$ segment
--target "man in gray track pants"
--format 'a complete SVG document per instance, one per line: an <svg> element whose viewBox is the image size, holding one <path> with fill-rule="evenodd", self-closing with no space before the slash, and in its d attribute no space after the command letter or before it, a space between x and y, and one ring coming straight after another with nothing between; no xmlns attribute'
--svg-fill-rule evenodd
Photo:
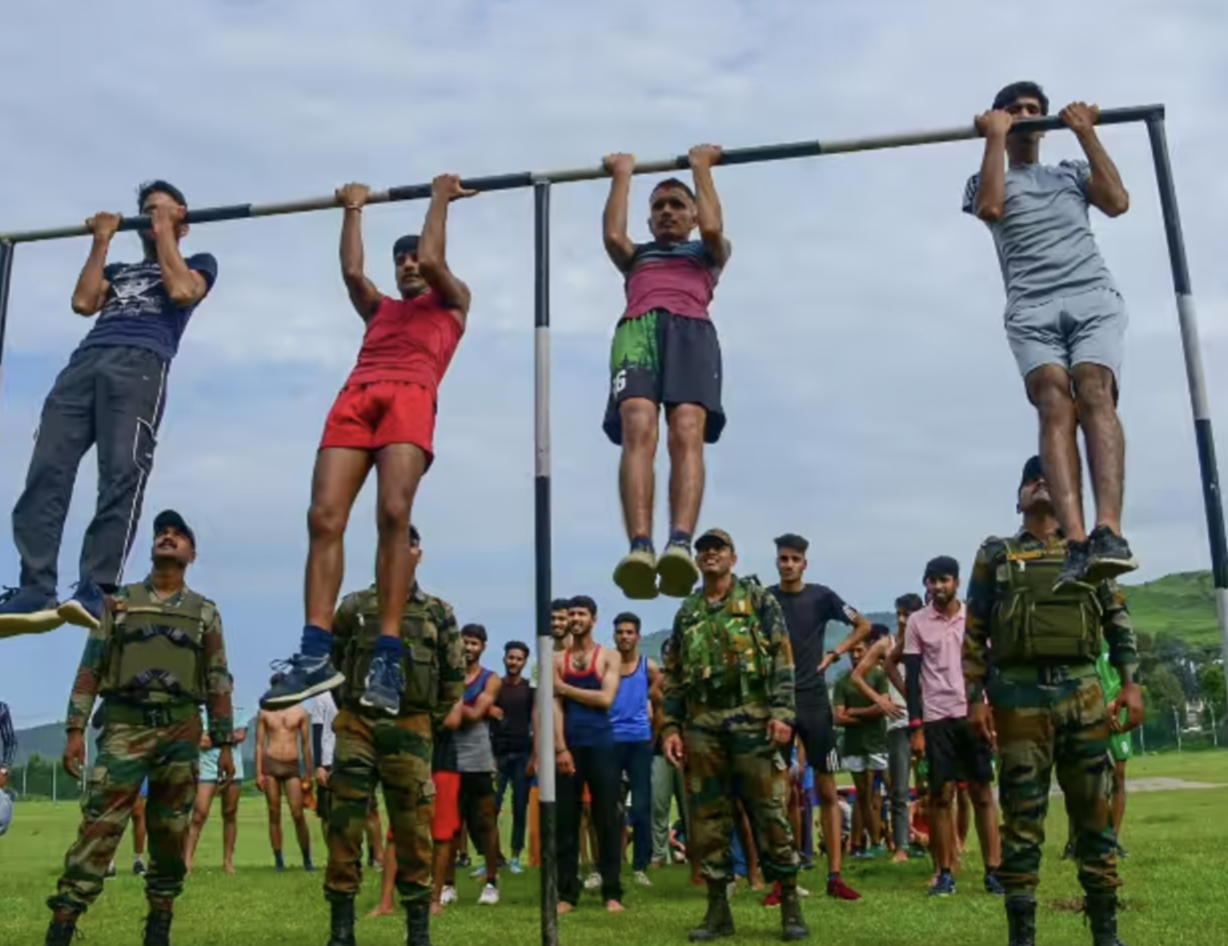
<svg viewBox="0 0 1228 946"><path fill-rule="evenodd" d="M94 242L73 294L72 309L82 316L99 316L56 380L44 404L24 489L13 510L12 532L21 560L19 587L0 596L0 635L46 632L67 621L88 628L97 627L104 597L121 584L123 568L137 527L165 402L168 370L190 316L215 282L218 264L210 254L182 257L178 243L187 234L185 197L176 187L160 179L140 186L137 207L152 219L152 229L139 232L144 257L139 263L106 263L110 245L122 219L117 213L100 213L86 221ZM80 461L92 445L98 451L98 494L95 515L86 532L80 556L80 577L73 594L62 602L58 595L58 561L63 529Z"/></svg>

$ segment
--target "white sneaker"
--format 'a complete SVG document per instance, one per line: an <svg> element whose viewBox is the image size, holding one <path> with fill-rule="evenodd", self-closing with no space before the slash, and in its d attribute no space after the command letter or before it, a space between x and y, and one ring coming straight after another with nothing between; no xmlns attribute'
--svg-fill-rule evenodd
<svg viewBox="0 0 1228 946"><path fill-rule="evenodd" d="M642 886L652 886L652 882L646 873L642 871L636 871L634 875L634 879L636 883Z"/></svg>
<svg viewBox="0 0 1228 946"><path fill-rule="evenodd" d="M799 898L808 898L810 895L810 891L807 889L798 885L796 888Z"/></svg>
<svg viewBox="0 0 1228 946"><path fill-rule="evenodd" d="M589 875L584 884L584 888L591 891L599 889L602 885L602 878L599 872L594 871Z"/></svg>
<svg viewBox="0 0 1228 946"><path fill-rule="evenodd" d="M479 905L496 905L499 901L499 892L497 887L488 883L484 887L478 901Z"/></svg>
<svg viewBox="0 0 1228 946"><path fill-rule="evenodd" d="M457 899L457 891L455 887L448 885L443 888L441 892L440 901L441 905L447 905L456 901Z"/></svg>

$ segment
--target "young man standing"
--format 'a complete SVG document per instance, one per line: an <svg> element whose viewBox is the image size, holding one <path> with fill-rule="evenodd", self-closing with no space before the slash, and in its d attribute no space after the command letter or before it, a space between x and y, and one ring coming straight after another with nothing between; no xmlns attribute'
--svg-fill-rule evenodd
<svg viewBox="0 0 1228 946"><path fill-rule="evenodd" d="M621 912L619 783L610 713L621 679L619 657L593 642L592 633L597 613L596 603L585 595L571 599L569 611L571 642L567 650L554 656L555 741L557 781L559 914L575 909L580 895L579 850L584 787L590 792L592 818L597 838L596 859L601 877L601 896L609 912Z"/></svg>
<svg viewBox="0 0 1228 946"><path fill-rule="evenodd" d="M650 197L650 242L636 245L628 234L628 206L635 156L614 153L603 160L613 179L604 214L604 245L611 260L625 278L626 306L613 336L610 364L611 386L603 428L612 443L623 446L619 477L621 501L630 550L615 569L614 581L630 599L652 599L659 593L684 598L700 577L690 549L704 491L704 443L716 443L726 422L721 402L722 371L720 345L709 310L717 282L732 252L724 233L721 208L711 171L721 158L721 148L704 144L689 150L695 190L673 177L656 185ZM670 528L668 544L658 560L653 543L654 468L661 408L665 408L670 460ZM690 238L697 227L701 239Z"/></svg>
<svg viewBox="0 0 1228 946"><path fill-rule="evenodd" d="M660 732L664 721L663 701L654 706L653 735L652 788L653 796L652 813L653 839L652 862L655 866L662 866L670 862L671 807L676 804L685 831L690 831L685 779L682 769L671 764L664 756ZM672 638L667 636L662 642L660 654L662 666L667 662ZM662 701L663 697L663 681L662 677Z"/></svg>
<svg viewBox="0 0 1228 946"><path fill-rule="evenodd" d="M277 871L284 871L282 813L281 799L284 793L291 814L305 870L314 870L310 850L310 833L306 820L304 803L314 774L310 720L303 706L295 706L288 709L275 711L261 710L258 715L255 754L257 788L266 796L270 841Z"/></svg>
<svg viewBox="0 0 1228 946"><path fill-rule="evenodd" d="M883 774L887 767L887 738L885 717L875 698L868 697L857 685L850 671L837 681L834 697L836 724L844 728L843 763L853 777L861 826L868 837L868 846L861 837L853 837L854 856L875 856L881 835L881 806L874 788L875 776ZM876 667L870 670L865 682L875 696L887 695L888 682L882 670ZM864 658L869 648L864 642L857 642L848 653L855 669ZM883 625L873 625L872 635L880 630L884 639L888 633Z"/></svg>
<svg viewBox="0 0 1228 946"><path fill-rule="evenodd" d="M786 534L775 539L779 584L768 589L780 604L788 631L793 655L797 714L796 733L804 748L807 761L814 769L821 814L821 824L829 865L827 895L842 900L858 900L861 896L844 882L841 874L842 856L840 811L831 758L835 745L833 720L825 673L830 666L870 633L871 623L828 586L804 582L808 541L797 534ZM831 650L825 651L826 629L831 621L852 626L851 632Z"/></svg>
<svg viewBox="0 0 1228 946"><path fill-rule="evenodd" d="M144 257L139 263L106 263L111 242L123 218L117 213L99 213L85 222L94 236L91 250L72 296L72 308L78 315L99 317L57 378L44 404L23 492L12 512L12 533L21 561L19 588L0 597L0 635L44 632L68 622L92 629L99 625L105 594L113 593L120 583L139 519L165 403L168 372L189 319L216 281L218 263L209 253L183 257L178 244L188 234L186 201L180 189L159 179L142 185L137 198L141 214L151 216L152 230L139 232ZM80 558L80 576L73 595L61 602L57 595L59 547L80 461L91 446L97 446L98 492L94 518L85 533Z"/></svg>
<svg viewBox="0 0 1228 946"><path fill-rule="evenodd" d="M631 825L633 833L633 868L636 882L644 887L652 885L646 872L652 857L652 780L653 744L652 707L660 702L661 679L659 670L651 660L639 652L641 622L637 615L625 611L614 618L614 638L620 661L620 680L617 693L609 714L613 731L617 770L620 776L626 774L631 794Z"/></svg>
<svg viewBox="0 0 1228 946"><path fill-rule="evenodd" d="M385 297L365 275L360 217L369 192L365 185L349 184L337 191L337 201L345 208L341 236L341 271L354 307L367 326L355 367L328 417L315 464L308 524L310 540L305 581L305 624L299 653L289 661L286 676L261 699L262 708L282 709L342 683L342 675L330 660L332 615L343 580L345 528L355 500L373 466L376 470L379 490L377 518L379 542L375 583L380 602L381 633L362 698L363 704L396 717L403 688L401 621L411 571L407 538L414 495L433 458L433 439L439 387L464 332L471 301L470 289L451 272L445 257L445 230L449 203L476 193L462 188L458 176L447 174L436 177L421 237L404 235L392 247L400 299Z"/></svg>
<svg viewBox="0 0 1228 946"><path fill-rule="evenodd" d="M527 772L536 688L522 675L530 653L528 645L519 641L510 641L504 647L505 675L502 680L495 706L499 714L498 720L492 727L492 739L497 777L496 794L496 817L501 812L505 795L510 783L512 816L511 849L512 857L507 867L514 875L522 872L521 856L524 850L528 801L528 781Z"/></svg>
<svg viewBox="0 0 1228 946"><path fill-rule="evenodd" d="M457 755L457 769L460 773L460 810L469 834L485 858L485 884L478 902L483 905L495 905L499 900L497 877L499 862L499 842L495 811L494 771L495 765L488 720L500 694L502 681L496 673L481 666L481 658L487 643L486 629L481 624L467 624L461 630L466 662L466 671L461 726L452 736Z"/></svg>
<svg viewBox="0 0 1228 946"><path fill-rule="evenodd" d="M197 794L185 850L185 863L188 874L192 871L194 857L201 833L209 817L213 799L218 793L220 749L213 746L208 731L207 712L201 716L205 731L201 739L200 767ZM237 816L244 775L241 749L234 753L234 776L220 788L223 828L223 873L235 874L234 855L237 838ZM233 746L237 750L246 739L245 714L236 706L233 711L238 726L234 729Z"/></svg>
<svg viewBox="0 0 1228 946"><path fill-rule="evenodd" d="M924 578L931 604L911 615L906 626L903 659L907 668L906 684L913 752L925 756L930 803L927 814L938 875L930 890L931 897L955 894L953 870L956 857L953 807L957 783L967 781L974 808L985 868L984 885L986 892L1000 895L1003 891L997 876L1000 859L998 814L992 791L993 769L990 748L977 739L969 724L969 701L966 694L962 660L966 614L965 606L958 598L959 564L953 557L940 555L926 564Z"/></svg>
<svg viewBox="0 0 1228 946"><path fill-rule="evenodd" d="M1083 148L1087 161L1062 161L1056 168L1038 163L1042 132L1011 131L1014 121L1048 115L1049 101L1042 89L1033 82L1016 82L998 92L991 110L977 117L976 126L986 141L981 171L968 179L962 209L986 222L992 233L1006 286L1006 333L1040 424L1040 451L1058 520L1068 538L1067 558L1057 580L1059 587L1111 579L1138 567L1121 526L1124 480L1124 438L1117 410L1127 313L1113 279L1098 250L1089 222L1089 204L1112 218L1128 211L1129 197L1117 169L1095 132L1099 108L1075 101L1059 114ZM1086 533L1077 432L1083 429L1096 509L1094 530Z"/></svg>

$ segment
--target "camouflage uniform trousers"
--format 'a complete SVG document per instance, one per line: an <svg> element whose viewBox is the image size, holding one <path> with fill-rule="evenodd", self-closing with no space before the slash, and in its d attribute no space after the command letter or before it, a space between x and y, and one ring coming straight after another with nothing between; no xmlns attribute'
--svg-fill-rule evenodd
<svg viewBox="0 0 1228 946"><path fill-rule="evenodd" d="M397 860L396 886L404 904L430 901L432 840L430 831L434 807L434 789L431 777L432 723L428 713L398 718L373 718L342 709L333 723L336 740L330 781L331 809L328 822L328 862L324 886L328 900L352 899L361 887L363 844L370 805L378 784L382 784Z"/></svg>
<svg viewBox="0 0 1228 946"><path fill-rule="evenodd" d="M1107 708L1100 683L1094 675L1043 686L1037 683L995 682L988 688L998 741L1000 799L1003 821L1002 864L998 874L1008 896L1035 898L1054 768L1063 793L1075 843L1079 882L1088 894L1111 894L1120 883L1117 872L1116 838L1111 819L1112 763L1109 754L1109 728Z"/></svg>
<svg viewBox="0 0 1228 946"><path fill-rule="evenodd" d="M694 705L688 708L687 728L684 735L687 757L687 787L691 816L691 836L700 857L703 876L712 881L733 880L732 840L735 782L740 782L742 801L762 843L760 862L767 881L794 882L800 864L788 816L789 772L779 748L769 741L766 730L771 716L766 706L750 705L728 710L716 710Z"/></svg>
<svg viewBox="0 0 1228 946"><path fill-rule="evenodd" d="M52 910L83 914L103 890L104 878L123 835L145 778L149 780L145 811L150 860L145 878L146 894L150 902L166 908L182 891L185 874L184 847L196 798L202 725L198 715L161 727L106 723L97 740L97 757L87 771L87 784L81 803L83 817L77 840L66 854L64 872L57 886L57 893L46 902Z"/></svg>

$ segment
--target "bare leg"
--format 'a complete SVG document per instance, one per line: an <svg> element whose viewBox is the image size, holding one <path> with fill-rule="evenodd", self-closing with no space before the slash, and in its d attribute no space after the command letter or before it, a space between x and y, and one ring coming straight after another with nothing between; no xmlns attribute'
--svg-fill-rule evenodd
<svg viewBox="0 0 1228 946"><path fill-rule="evenodd" d="M971 823L972 805L968 789L960 787L957 792L956 803L956 846L955 851L957 856L962 855L967 846L967 836Z"/></svg>
<svg viewBox="0 0 1228 946"><path fill-rule="evenodd" d="M654 464L659 436L659 414L657 404L646 398L629 398L620 404L623 445L619 474L620 492L626 530L629 540L641 537L650 538L652 534L654 491Z"/></svg>
<svg viewBox="0 0 1228 946"><path fill-rule="evenodd" d="M1112 372L1103 366L1091 364L1082 364L1074 366L1073 373L1078 419L1083 431L1096 509L1096 524L1105 526L1120 536L1124 488L1124 434L1116 409L1116 385Z"/></svg>
<svg viewBox="0 0 1228 946"><path fill-rule="evenodd" d="M305 579L305 623L330 630L344 575L344 535L351 509L371 467L372 457L365 451L330 447L318 453L313 474L311 506L308 515L309 547Z"/></svg>
<svg viewBox="0 0 1228 946"><path fill-rule="evenodd" d="M834 776L826 773L815 772L815 781L820 803L820 826L827 852L830 874L841 873L843 848L841 815Z"/></svg>
<svg viewBox="0 0 1228 946"><path fill-rule="evenodd" d="M1040 427L1040 455L1056 517L1069 540L1083 542L1087 537L1084 519L1081 488L1081 466L1077 440L1077 414L1068 374L1061 366L1045 365L1027 374L1026 385L1029 399L1037 409Z"/></svg>
<svg viewBox="0 0 1228 946"><path fill-rule="evenodd" d="M451 842L436 842L433 851L433 866L432 871L433 881L431 913L437 915L442 912L443 906L441 901L442 891L445 885L450 863L454 877L454 866L455 858ZM395 874L395 868L391 871L385 869L385 875ZM394 850L390 844L387 850Z"/></svg>
<svg viewBox="0 0 1228 946"><path fill-rule="evenodd" d="M196 849L202 829L208 818L212 799L216 788L216 782L200 782L198 786L189 830L185 845L185 867L190 874L192 868Z"/></svg>
<svg viewBox="0 0 1228 946"><path fill-rule="evenodd" d="M283 850L283 837L281 817L281 805L282 783L271 776L266 778L265 791L268 810L270 843L275 854L280 856Z"/></svg>
<svg viewBox="0 0 1228 946"><path fill-rule="evenodd" d="M683 404L672 408L667 412L668 443L671 465L670 488L670 505L671 529L693 534L697 524L704 490L705 479L704 458L704 433L708 411L699 405Z"/></svg>
<svg viewBox="0 0 1228 946"><path fill-rule="evenodd" d="M302 853L305 863L310 861L310 831L306 820L304 808L304 794L302 780L295 778L286 780L284 790L294 825L298 844Z"/></svg>
<svg viewBox="0 0 1228 946"><path fill-rule="evenodd" d="M390 843L383 849L382 858L381 899L378 905L367 914L368 918L373 918L381 916L394 915L396 911L394 902L397 868L395 847ZM436 870L434 875L435 893L432 903L437 903L442 886L442 871ZM434 851L438 855L438 845Z"/></svg>
<svg viewBox="0 0 1228 946"><path fill-rule="evenodd" d="M379 602L382 635L399 640L403 609L409 593L409 570L410 550L408 533L412 506L417 489L426 468L426 455L422 449L412 444L395 444L382 448L376 455L378 486L377 512L378 548L376 585Z"/></svg>
<svg viewBox="0 0 1228 946"><path fill-rule="evenodd" d="M975 813L977 833L982 852L984 868L988 871L995 871L1001 866L1001 854L998 807L995 799L992 785L971 783L969 793Z"/></svg>
<svg viewBox="0 0 1228 946"><path fill-rule="evenodd" d="M227 874L235 874L234 855L237 838L237 820L241 791L240 784L232 781L225 789L222 798L223 836L224 853L223 858L223 871Z"/></svg>
<svg viewBox="0 0 1228 946"><path fill-rule="evenodd" d="M368 812L366 829L369 851L372 859L386 865L387 860L383 843L383 835L378 805L373 805ZM395 875L395 858L393 862Z"/></svg>
<svg viewBox="0 0 1228 946"><path fill-rule="evenodd" d="M145 797L138 797L132 813L134 856L141 859L145 853L147 841L147 826L146 813L147 801Z"/></svg>

